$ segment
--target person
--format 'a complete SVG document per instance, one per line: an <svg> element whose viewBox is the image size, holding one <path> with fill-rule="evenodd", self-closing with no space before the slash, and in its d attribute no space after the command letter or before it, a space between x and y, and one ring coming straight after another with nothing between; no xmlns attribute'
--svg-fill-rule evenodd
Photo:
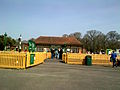
<svg viewBox="0 0 120 90"><path fill-rule="evenodd" d="M115 65L117 67L116 59L117 55L113 50L113 54L112 52L111 56L113 64L113 68Z"/></svg>
<svg viewBox="0 0 120 90"><path fill-rule="evenodd" d="M57 60L58 56L58 50L56 48L55 53L55 57Z"/></svg>
<svg viewBox="0 0 120 90"><path fill-rule="evenodd" d="M62 47L59 52L59 59L62 59L62 56L63 52Z"/></svg>
<svg viewBox="0 0 120 90"><path fill-rule="evenodd" d="M52 47L51 52L51 59L55 58L54 57L54 49Z"/></svg>
<svg viewBox="0 0 120 90"><path fill-rule="evenodd" d="M58 59L60 59L60 47L58 50Z"/></svg>

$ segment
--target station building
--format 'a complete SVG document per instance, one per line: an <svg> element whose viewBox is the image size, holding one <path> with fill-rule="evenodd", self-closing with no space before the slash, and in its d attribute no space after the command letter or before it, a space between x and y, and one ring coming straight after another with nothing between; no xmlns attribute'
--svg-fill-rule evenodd
<svg viewBox="0 0 120 90"><path fill-rule="evenodd" d="M36 49L38 52L42 52L45 51L49 52L51 48L56 49L63 48L64 51L65 49L69 52L76 53L81 53L83 49L82 47L83 47L81 42L79 41L74 37L60 37L46 36L41 36L37 38L34 40L34 41L36 45ZM24 50L24 46L29 45L27 43L23 44L25 43L22 44L23 47L22 47Z"/></svg>

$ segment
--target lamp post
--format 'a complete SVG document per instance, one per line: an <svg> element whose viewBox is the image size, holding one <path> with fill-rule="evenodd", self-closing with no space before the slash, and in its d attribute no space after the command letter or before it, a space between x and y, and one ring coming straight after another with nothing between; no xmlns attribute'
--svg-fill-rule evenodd
<svg viewBox="0 0 120 90"><path fill-rule="evenodd" d="M5 31L4 38L4 50L6 51L7 50L6 46L7 40L7 35Z"/></svg>
<svg viewBox="0 0 120 90"><path fill-rule="evenodd" d="M68 43L64 42L64 52L67 53L67 44Z"/></svg>
<svg viewBox="0 0 120 90"><path fill-rule="evenodd" d="M19 43L18 47L18 51L21 52L21 43L22 37L20 33L20 37L18 39Z"/></svg>

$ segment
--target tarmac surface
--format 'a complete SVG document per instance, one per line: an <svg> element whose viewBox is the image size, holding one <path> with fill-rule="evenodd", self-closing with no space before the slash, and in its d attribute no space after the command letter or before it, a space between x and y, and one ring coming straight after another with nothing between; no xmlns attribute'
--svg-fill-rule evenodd
<svg viewBox="0 0 120 90"><path fill-rule="evenodd" d="M19 69L6 69L0 68L0 90L120 90L120 67L114 68L110 67L98 66L93 65L93 66L75 65L70 65L62 63L60 60L53 59L55 60L46 59L48 60L45 60L45 63L23 70Z"/></svg>

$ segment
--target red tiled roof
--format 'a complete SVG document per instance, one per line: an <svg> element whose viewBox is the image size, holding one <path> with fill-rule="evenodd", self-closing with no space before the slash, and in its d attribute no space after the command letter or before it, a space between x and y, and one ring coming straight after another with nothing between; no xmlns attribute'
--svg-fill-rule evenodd
<svg viewBox="0 0 120 90"><path fill-rule="evenodd" d="M76 45L80 46L82 44L74 37L55 37L45 36L42 36L38 37L38 38L34 40L36 44L43 44L48 45L46 44L53 45L65 45L63 44L70 45Z"/></svg>

